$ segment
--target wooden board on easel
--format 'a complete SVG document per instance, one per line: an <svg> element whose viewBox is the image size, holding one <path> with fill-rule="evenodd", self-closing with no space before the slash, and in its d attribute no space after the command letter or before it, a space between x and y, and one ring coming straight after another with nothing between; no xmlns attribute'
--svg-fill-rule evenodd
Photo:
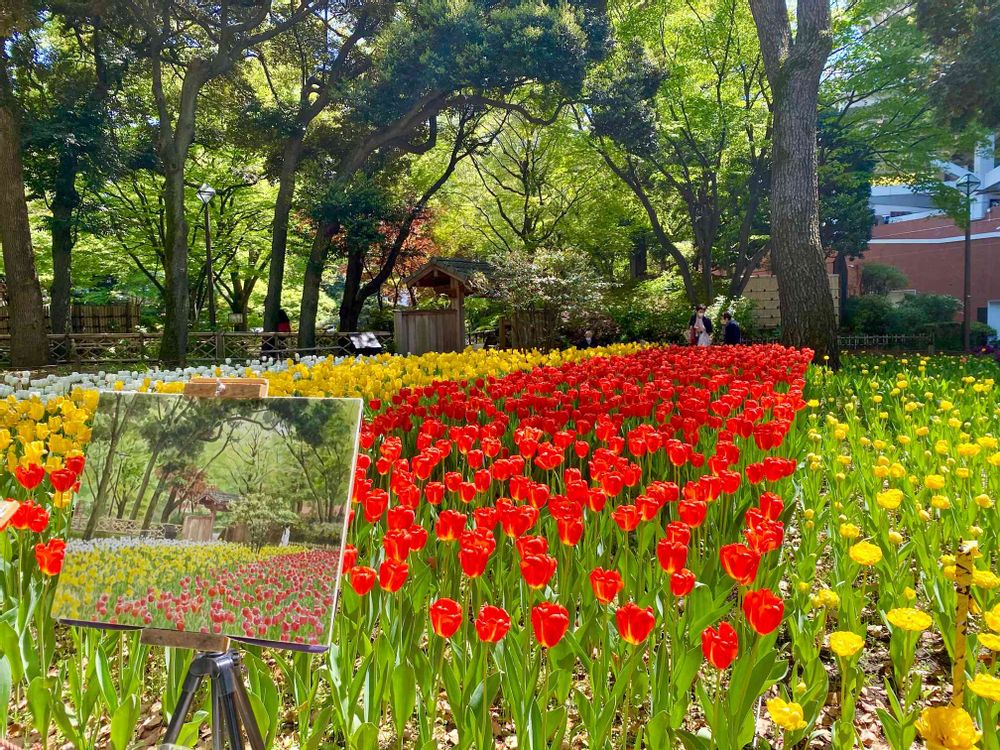
<svg viewBox="0 0 1000 750"><path fill-rule="evenodd" d="M267 398L268 382L265 378L195 377L186 383L183 391L184 395L195 398L251 399ZM203 652L224 652L229 648L230 640L228 636L197 632L188 632L151 628L143 628L140 639L143 644L176 648L185 648Z"/></svg>

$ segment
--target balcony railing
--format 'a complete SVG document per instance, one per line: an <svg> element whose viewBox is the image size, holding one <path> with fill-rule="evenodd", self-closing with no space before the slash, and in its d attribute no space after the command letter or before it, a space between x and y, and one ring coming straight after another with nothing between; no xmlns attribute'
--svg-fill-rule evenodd
<svg viewBox="0 0 1000 750"><path fill-rule="evenodd" d="M296 348L296 333L189 332L187 361L191 364L216 363L226 361L243 362L265 358L287 358L295 355L346 356L357 353L351 338L360 334L351 332L317 333L315 346L308 349ZM161 333L91 333L49 334L49 362L53 365L153 364L158 360ZM10 335L1 335L0 340L0 367L10 367ZM389 332L366 332L375 336L384 351L392 337Z"/></svg>

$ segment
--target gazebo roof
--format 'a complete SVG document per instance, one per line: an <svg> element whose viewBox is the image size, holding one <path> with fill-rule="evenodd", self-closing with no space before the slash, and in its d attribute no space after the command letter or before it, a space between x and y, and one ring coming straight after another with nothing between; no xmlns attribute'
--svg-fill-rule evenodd
<svg viewBox="0 0 1000 750"><path fill-rule="evenodd" d="M241 495L223 492L217 489L211 489L206 491L198 501L200 504L213 511L228 511L233 504L241 499Z"/></svg>
<svg viewBox="0 0 1000 750"><path fill-rule="evenodd" d="M435 256L402 282L408 287L439 287L448 284L452 279L456 281L462 286L464 293L469 294L482 290L483 277L488 277L492 271L492 266L486 262L472 259L452 257L445 258Z"/></svg>

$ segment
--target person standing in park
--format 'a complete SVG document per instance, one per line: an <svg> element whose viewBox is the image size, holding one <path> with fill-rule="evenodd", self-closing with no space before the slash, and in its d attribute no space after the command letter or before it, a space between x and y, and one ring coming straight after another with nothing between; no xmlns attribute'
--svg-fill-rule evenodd
<svg viewBox="0 0 1000 750"><path fill-rule="evenodd" d="M728 311L723 314L724 327L723 334L723 343L727 345L739 345L742 341L742 335L740 326L733 318L732 314Z"/></svg>
<svg viewBox="0 0 1000 750"><path fill-rule="evenodd" d="M711 346L712 325L711 321L706 314L706 307L703 305L698 305L689 322L689 342L691 345L704 346Z"/></svg>
<svg viewBox="0 0 1000 750"><path fill-rule="evenodd" d="M587 329L584 333L583 338L578 341L576 345L577 349L588 349L598 346L597 340L592 329Z"/></svg>

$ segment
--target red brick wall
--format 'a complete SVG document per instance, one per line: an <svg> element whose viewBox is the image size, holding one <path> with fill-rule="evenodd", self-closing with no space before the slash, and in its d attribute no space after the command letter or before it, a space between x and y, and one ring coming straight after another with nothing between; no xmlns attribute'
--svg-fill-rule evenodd
<svg viewBox="0 0 1000 750"><path fill-rule="evenodd" d="M894 266L904 273L908 280L907 287L923 293L947 294L961 300L963 295L964 257L964 230L945 217L932 218L875 226L872 239L919 240L958 238L953 241L934 243L921 242L881 243L870 243L863 259L853 261L851 293L856 295L857 280L864 262L876 263ZM974 316L979 308L985 307L987 300L1000 300L1000 236L972 240L972 269L971 300ZM1000 235L1000 208L994 208L984 219L973 222L972 235L988 233Z"/></svg>

